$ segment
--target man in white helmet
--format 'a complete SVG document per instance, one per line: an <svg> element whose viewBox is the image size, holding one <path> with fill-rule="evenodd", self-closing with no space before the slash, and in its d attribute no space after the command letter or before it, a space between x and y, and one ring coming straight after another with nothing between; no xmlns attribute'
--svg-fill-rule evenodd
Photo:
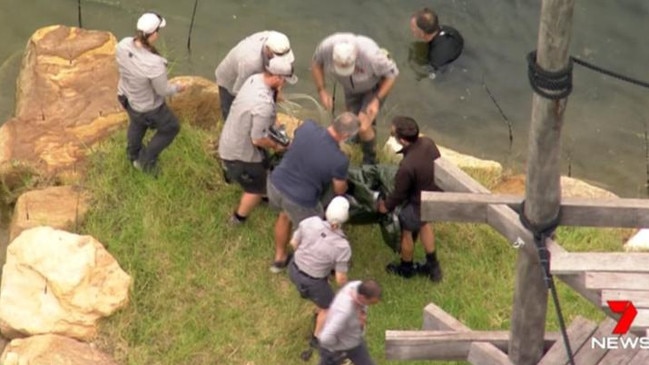
<svg viewBox="0 0 649 365"><path fill-rule="evenodd" d="M332 271L334 271L337 285L341 287L347 283L347 274L351 257L351 247L342 229L342 225L349 219L349 202L345 197L337 196L329 204L325 212L326 221L317 216L315 216L302 220L294 233L290 243L296 251L288 268L288 273L290 278L303 298L311 300L316 306L317 315L314 331L314 339L320 331L325 319L327 310L334 298L334 293L328 279Z"/></svg>
<svg viewBox="0 0 649 365"><path fill-rule="evenodd" d="M233 48L229 52L215 70L216 82L219 87L220 104L222 113L223 120L226 120L233 101L244 83L251 75L263 72L270 59L275 58L282 58L291 65L294 61L294 57L288 37L284 34L276 31L260 31L251 35L242 40Z"/></svg>
<svg viewBox="0 0 649 365"><path fill-rule="evenodd" d="M376 134L374 128L375 120L381 106L384 102L393 86L399 71L396 64L386 50L380 48L375 41L367 37L350 33L335 33L322 41L315 50L312 62L312 74L320 100L325 108L331 110L333 106L332 94L326 88L325 73L333 75L337 83L344 88L346 110L358 115L361 125L358 135L363 153L363 164L376 164Z"/></svg>

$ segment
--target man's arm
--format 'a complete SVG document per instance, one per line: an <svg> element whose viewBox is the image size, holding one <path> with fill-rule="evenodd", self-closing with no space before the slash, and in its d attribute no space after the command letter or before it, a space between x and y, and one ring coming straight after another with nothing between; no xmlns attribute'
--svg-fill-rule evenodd
<svg viewBox="0 0 649 365"><path fill-rule="evenodd" d="M334 269L335 269L335 277L337 285L340 287L344 286L347 282L348 278L347 273L349 269L349 263L351 259L351 249L348 243L346 247L338 252Z"/></svg>
<svg viewBox="0 0 649 365"><path fill-rule="evenodd" d="M314 55L311 65L311 71L312 75L320 100L324 107L328 110L332 109L332 104L333 104L331 95L327 92L325 81L324 68L323 63L317 61Z"/></svg>
<svg viewBox="0 0 649 365"><path fill-rule="evenodd" d="M343 286L347 283L348 279L347 274L346 272L340 272L336 271L335 274L335 279L338 286L338 287L342 287Z"/></svg>
<svg viewBox="0 0 649 365"><path fill-rule="evenodd" d="M345 194L348 188L348 185L347 180L339 179L334 178L332 181L332 185L334 193L337 195L341 195Z"/></svg>
<svg viewBox="0 0 649 365"><path fill-rule="evenodd" d="M347 178L348 174L349 164L349 160L346 156L337 161L331 172L332 174L332 186L333 190L336 195L341 195L345 194L348 188Z"/></svg>
<svg viewBox="0 0 649 365"><path fill-rule="evenodd" d="M396 80L396 77L384 77L381 81L379 85L379 88L375 95L375 101L377 101L381 103L381 105L390 92L394 85Z"/></svg>
<svg viewBox="0 0 649 365"><path fill-rule="evenodd" d="M256 146L261 148L272 149L276 151L281 151L285 149L286 148L269 137L263 137L256 139L252 139L252 144Z"/></svg>
<svg viewBox="0 0 649 365"><path fill-rule="evenodd" d="M385 207L387 211L392 211L395 207L404 202L408 199L410 188L412 184L412 178L410 173L405 167L400 167L396 174L395 179L395 183L393 192L389 195L385 201Z"/></svg>
<svg viewBox="0 0 649 365"><path fill-rule="evenodd" d="M156 77L151 79L151 84L156 94L166 97L166 96L170 96L182 91L185 89L185 86L181 84L173 84L169 83L166 73L163 73Z"/></svg>
<svg viewBox="0 0 649 365"><path fill-rule="evenodd" d="M320 345L326 348L334 348L338 341L337 336L340 333L345 329L345 324L349 319L350 315L353 314L353 310L344 311L339 309L330 308L327 314L327 320L319 335L317 335Z"/></svg>
<svg viewBox="0 0 649 365"><path fill-rule="evenodd" d="M273 115L272 107L269 105L258 105L254 112L251 113L252 122L251 126L250 137L253 145L262 148L267 148L279 151L286 149L268 136L268 127L273 124L274 120L270 121Z"/></svg>
<svg viewBox="0 0 649 365"><path fill-rule="evenodd" d="M302 239L302 233L301 229L302 225L300 221L300 225L298 227L294 232L290 241L290 243L294 250L298 250L297 249Z"/></svg>
<svg viewBox="0 0 649 365"><path fill-rule="evenodd" d="M379 82L379 87L374 97L371 101L366 107L364 111L370 123L375 119L378 114L380 107L383 103L386 98L393 87L396 81L396 77L385 77Z"/></svg>

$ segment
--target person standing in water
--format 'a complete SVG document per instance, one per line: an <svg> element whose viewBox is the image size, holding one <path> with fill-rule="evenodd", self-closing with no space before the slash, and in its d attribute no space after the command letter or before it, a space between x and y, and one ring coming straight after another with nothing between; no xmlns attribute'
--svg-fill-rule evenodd
<svg viewBox="0 0 649 365"><path fill-rule="evenodd" d="M464 41L459 31L450 26L440 25L437 14L432 10L428 8L423 8L414 13L411 17L410 22L410 28L414 37L427 43L427 60L434 72L442 71L448 65L454 61L461 55L464 45Z"/></svg>

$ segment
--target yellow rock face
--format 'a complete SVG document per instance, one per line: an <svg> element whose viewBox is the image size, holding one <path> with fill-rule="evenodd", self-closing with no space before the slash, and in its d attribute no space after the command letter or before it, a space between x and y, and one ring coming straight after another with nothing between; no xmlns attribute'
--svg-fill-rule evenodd
<svg viewBox="0 0 649 365"><path fill-rule="evenodd" d="M6 122L0 129L0 174L10 176L16 173L16 166L28 167L38 174L50 177L73 177L81 169L85 158L93 145L104 139L120 127L125 125L127 118L116 99L116 88L118 80L118 72L114 57L116 39L111 33L60 26L51 26L37 30L28 42L18 79L16 117Z"/></svg>
<svg viewBox="0 0 649 365"><path fill-rule="evenodd" d="M0 291L0 330L5 337L12 338L51 333L83 340L90 340L96 336L99 319L107 316L128 304L128 297L131 280L130 276L124 272L103 245L91 236L82 236L44 226L27 229L11 242L7 250L7 260L4 266Z"/></svg>
<svg viewBox="0 0 649 365"><path fill-rule="evenodd" d="M0 358L0 362L4 365L21 365L25 364L36 365L117 365L117 363L107 355L102 353L89 344L80 342L66 337L54 335L41 335L27 338L13 340L7 347Z"/></svg>
<svg viewBox="0 0 649 365"><path fill-rule="evenodd" d="M88 209L89 201L89 195L80 189L70 186L58 186L39 190L30 191L20 196L16 202L10 227L10 232L9 241L11 241L19 235L24 230L42 225L72 231L81 224Z"/></svg>
<svg viewBox="0 0 649 365"><path fill-rule="evenodd" d="M209 130L216 128L221 118L220 100L219 98L218 87L215 82L201 77L185 76L172 78L169 82L176 83L181 83L187 86L186 90L168 99L168 104L174 113L181 121L185 121L195 126Z"/></svg>

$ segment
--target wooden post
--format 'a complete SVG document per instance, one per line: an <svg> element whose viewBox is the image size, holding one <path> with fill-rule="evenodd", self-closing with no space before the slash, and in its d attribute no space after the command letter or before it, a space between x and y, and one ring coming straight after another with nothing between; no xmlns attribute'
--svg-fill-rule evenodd
<svg viewBox="0 0 649 365"><path fill-rule="evenodd" d="M546 224L557 215L561 200L560 177L560 136L567 99L549 100L534 93L532 110L527 167L525 216L534 224ZM543 344L547 306L548 289L545 284L536 249L533 242L527 242L519 251L513 304L511 334L508 353L511 361L518 365L532 365L537 363L543 355ZM566 68L568 63L574 0L543 0L542 4L537 51L537 63L543 70L556 72Z"/></svg>

